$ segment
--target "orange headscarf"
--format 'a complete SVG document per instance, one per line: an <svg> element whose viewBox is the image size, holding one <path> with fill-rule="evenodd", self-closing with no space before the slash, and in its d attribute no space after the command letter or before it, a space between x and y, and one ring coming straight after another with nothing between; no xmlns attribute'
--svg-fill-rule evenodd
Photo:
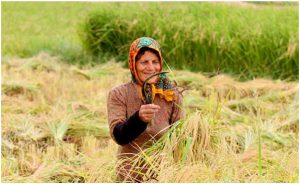
<svg viewBox="0 0 300 184"><path fill-rule="evenodd" d="M128 60L130 69L132 76L133 81L142 87L143 83L139 77L138 73L136 69L136 57L141 48L146 47L156 50L159 54L159 60L161 68L160 71L162 70L163 63L162 52L161 48L157 41L151 38L147 37L143 37L136 39L131 45ZM147 84L146 89L147 87L146 95L147 96L143 97L142 92L143 89L141 89L140 93L143 100L147 103L153 103L156 94L159 94L160 97L165 99L167 101L172 101L175 97L175 93L173 89L172 90L172 85L169 79L164 75L160 75L158 78L157 82L154 84Z"/></svg>
<svg viewBox="0 0 300 184"><path fill-rule="evenodd" d="M141 86L142 86L143 82L140 79L136 69L136 63L137 61L135 60L138 53L141 48L146 47L156 50L159 54L159 59L161 67L162 70L163 63L162 59L161 48L157 41L151 38L147 37L142 37L137 39L131 44L129 55L129 56L128 60L131 73L134 81Z"/></svg>

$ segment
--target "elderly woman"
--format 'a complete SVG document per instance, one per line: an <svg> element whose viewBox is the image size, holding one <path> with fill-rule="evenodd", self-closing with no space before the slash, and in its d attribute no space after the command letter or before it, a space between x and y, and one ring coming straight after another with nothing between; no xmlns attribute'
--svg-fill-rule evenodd
<svg viewBox="0 0 300 184"><path fill-rule="evenodd" d="M128 60L132 77L132 81L114 88L109 93L107 105L108 113L108 118L111 137L119 146L117 157L118 159L133 158L139 151L152 145L154 141L159 139L167 130L171 125L183 116L182 108L182 96L172 85L169 79L163 74L158 75L147 81L144 93L142 87L147 78L162 71L163 61L161 49L158 43L153 38L143 37L134 41L131 45ZM130 163L125 162L118 167L118 180L122 181L143 182L142 175L130 173L131 167Z"/></svg>

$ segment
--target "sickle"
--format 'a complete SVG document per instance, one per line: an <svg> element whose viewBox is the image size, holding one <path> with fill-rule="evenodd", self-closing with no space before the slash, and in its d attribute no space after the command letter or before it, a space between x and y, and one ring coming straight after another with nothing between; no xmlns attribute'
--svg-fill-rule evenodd
<svg viewBox="0 0 300 184"><path fill-rule="evenodd" d="M142 94L147 104L150 104L152 102L147 102L147 99L145 98L146 94L145 89L146 91L146 85L149 80L155 76L162 74L168 73L170 73L165 71L163 72L159 72L152 75L147 78L144 82L142 88Z"/></svg>

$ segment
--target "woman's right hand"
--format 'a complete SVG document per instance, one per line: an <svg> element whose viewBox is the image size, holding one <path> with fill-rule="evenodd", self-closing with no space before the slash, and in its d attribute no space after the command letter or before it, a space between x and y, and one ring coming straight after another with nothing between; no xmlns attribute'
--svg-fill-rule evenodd
<svg viewBox="0 0 300 184"><path fill-rule="evenodd" d="M153 119L155 114L160 108L160 106L153 104L145 104L147 105L142 105L140 108L139 113L139 117L141 120L145 122L150 123L152 119Z"/></svg>

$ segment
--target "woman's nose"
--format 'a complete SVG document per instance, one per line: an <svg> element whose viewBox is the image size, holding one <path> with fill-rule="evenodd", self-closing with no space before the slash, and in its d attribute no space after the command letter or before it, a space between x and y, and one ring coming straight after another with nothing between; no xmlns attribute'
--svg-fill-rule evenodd
<svg viewBox="0 0 300 184"><path fill-rule="evenodd" d="M149 62L147 66L147 70L155 70L154 64L151 62Z"/></svg>

